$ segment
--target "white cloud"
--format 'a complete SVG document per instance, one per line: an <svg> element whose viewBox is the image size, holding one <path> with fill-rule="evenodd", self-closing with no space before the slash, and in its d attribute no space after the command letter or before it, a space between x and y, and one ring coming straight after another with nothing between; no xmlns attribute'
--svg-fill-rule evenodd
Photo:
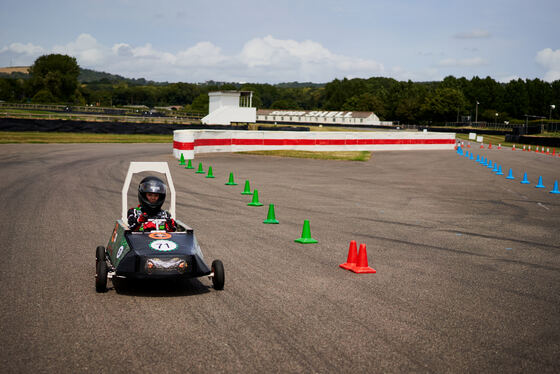
<svg viewBox="0 0 560 374"><path fill-rule="evenodd" d="M472 39L489 38L491 35L488 31L479 29L475 29L477 30L473 30L465 32L459 32L453 35L454 38L461 39Z"/></svg>
<svg viewBox="0 0 560 374"><path fill-rule="evenodd" d="M229 57L222 55L221 49L209 42L200 42L192 47L178 53L177 56L177 64L183 66L215 66L225 62Z"/></svg>
<svg viewBox="0 0 560 374"><path fill-rule="evenodd" d="M541 66L547 70L544 77L544 80L550 82L557 80L560 80L560 49L555 50L555 51L550 48L546 48L538 52L535 59Z"/></svg>
<svg viewBox="0 0 560 374"><path fill-rule="evenodd" d="M8 52L12 52L16 54L21 54L31 56L37 56L41 54L44 50L42 47L34 45L31 43L24 44L15 42L17 43L12 43L8 46L3 47L0 51L0 53Z"/></svg>
<svg viewBox="0 0 560 374"><path fill-rule="evenodd" d="M475 58L460 59L450 58L439 61L437 65L441 67L473 67L486 65L487 61L479 57L473 57Z"/></svg>
<svg viewBox="0 0 560 374"><path fill-rule="evenodd" d="M301 42L290 40L284 40L276 39L269 35L263 38L255 38L246 43L243 48L240 55L241 61L245 63L248 67L282 65L287 62L296 63L316 63L322 61L332 59L334 55L320 44L309 40Z"/></svg>
<svg viewBox="0 0 560 374"><path fill-rule="evenodd" d="M508 75L510 76L506 76L500 77L496 80L502 83L508 83L513 80L518 80L520 77L516 75Z"/></svg>
<svg viewBox="0 0 560 374"><path fill-rule="evenodd" d="M317 42L309 40L301 41L277 39L269 35L261 38L254 38L245 43L239 52L229 55L224 54L221 48L208 41L202 41L186 49L174 53L158 50L150 44L135 46L122 42L109 46L102 45L92 35L84 33L65 45L55 45L51 50L29 44L14 43L8 47L0 48L0 53L8 50L34 54L45 53L61 53L76 57L80 66L130 77L143 77L154 80L199 82L210 80L262 82L299 81L327 82L335 78L350 77L367 77L383 74L385 70L383 65L375 60L351 57L335 54Z"/></svg>
<svg viewBox="0 0 560 374"><path fill-rule="evenodd" d="M112 52L118 56L123 57L132 57L133 55L133 51L129 44L123 43L117 43L111 48Z"/></svg>
<svg viewBox="0 0 560 374"><path fill-rule="evenodd" d="M291 40L280 40L269 35L263 38L255 38L246 43L238 57L240 62L248 69L259 69L272 78L277 77L277 72L281 71L284 76L290 75L284 80L317 81L325 81L342 76L367 77L382 73L384 69L383 65L376 61L350 57L334 54L319 43L308 40L302 42Z"/></svg>
<svg viewBox="0 0 560 374"><path fill-rule="evenodd" d="M46 52L46 50L40 46L35 45L31 43L22 43L16 42L0 48L0 57L5 61L9 61L11 66L24 66L31 65L30 61L31 62L35 60L38 57Z"/></svg>
<svg viewBox="0 0 560 374"><path fill-rule="evenodd" d="M100 66L105 62L109 49L98 43L94 37L88 34L80 34L76 40L65 45L56 45L51 49L55 53L67 54L76 58L80 64L91 66Z"/></svg>

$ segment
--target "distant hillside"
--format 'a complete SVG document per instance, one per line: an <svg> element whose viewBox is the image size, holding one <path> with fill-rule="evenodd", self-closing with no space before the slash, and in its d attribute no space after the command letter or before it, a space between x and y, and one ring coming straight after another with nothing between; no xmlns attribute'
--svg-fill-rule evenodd
<svg viewBox="0 0 560 374"><path fill-rule="evenodd" d="M149 81L143 78L138 79L130 78L126 78L119 75L87 69L80 68L80 73L77 80L81 83L90 83L94 82L115 84L124 82L130 85L158 85L167 84L167 82L159 83L160 82ZM29 78L29 71L30 66L18 66L16 67L0 67L0 77L5 78Z"/></svg>
<svg viewBox="0 0 560 374"><path fill-rule="evenodd" d="M126 83L130 85L164 85L168 82L156 82L147 80L143 78L136 79L134 78L126 78L119 75L104 72L100 72L93 70L80 68L80 73L78 79L80 83L114 83L112 84L121 83Z"/></svg>
<svg viewBox="0 0 560 374"><path fill-rule="evenodd" d="M325 86L326 83L322 83L302 82L283 82L285 83L280 83L273 85L280 88L294 88L311 87L316 88Z"/></svg>
<svg viewBox="0 0 560 374"><path fill-rule="evenodd" d="M28 74L28 69L31 67L27 66L16 66L12 67L6 67L0 68L0 74L6 74L19 73Z"/></svg>
<svg viewBox="0 0 560 374"><path fill-rule="evenodd" d="M125 83L130 86L155 85L166 85L170 83L166 82L157 82L140 78L128 78L115 74L97 71L89 69L80 68L80 73L77 80L81 83L98 84L114 84ZM0 68L0 78L9 78L16 79L21 78L25 79L29 78L28 70L31 66L18 66L16 67L4 67ZM326 84L324 83L296 82L286 82L272 85L281 88L292 88L311 87L315 88L322 87ZM203 83L197 83L202 86L231 86L227 89L240 89L244 84L235 82L222 82L210 80Z"/></svg>
<svg viewBox="0 0 560 374"><path fill-rule="evenodd" d="M0 68L0 78L6 78L17 79L21 78L25 79L29 77L28 71L29 67L30 66L18 66L14 67L4 67Z"/></svg>

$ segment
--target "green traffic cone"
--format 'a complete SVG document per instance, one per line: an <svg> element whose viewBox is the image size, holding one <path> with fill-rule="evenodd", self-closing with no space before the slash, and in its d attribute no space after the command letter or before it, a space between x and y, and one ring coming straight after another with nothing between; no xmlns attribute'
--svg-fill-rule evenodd
<svg viewBox="0 0 560 374"><path fill-rule="evenodd" d="M280 221L276 220L275 215L274 204L269 204L269 208L268 212L267 219L263 221L263 223L268 224L279 224L279 222Z"/></svg>
<svg viewBox="0 0 560 374"><path fill-rule="evenodd" d="M304 223L302 233L302 237L294 241L303 244L317 243L318 241L312 238L310 232L310 228L309 221L304 219Z"/></svg>
<svg viewBox="0 0 560 374"><path fill-rule="evenodd" d="M229 181L224 185L236 185L238 184L234 182L234 179L233 174L231 171L229 175Z"/></svg>
<svg viewBox="0 0 560 374"><path fill-rule="evenodd" d="M251 202L246 205L251 206L262 206L263 204L259 202L258 194L258 190L255 189L253 195L252 202Z"/></svg>
<svg viewBox="0 0 560 374"><path fill-rule="evenodd" d="M204 172L202 164L202 162L199 162L198 169L195 173L203 174Z"/></svg>
<svg viewBox="0 0 560 374"><path fill-rule="evenodd" d="M212 167L210 166L209 165L208 173L206 177L207 178L215 178L212 171Z"/></svg>
<svg viewBox="0 0 560 374"><path fill-rule="evenodd" d="M185 161L183 153L181 153L180 156L180 160L179 165L185 165Z"/></svg>
<svg viewBox="0 0 560 374"><path fill-rule="evenodd" d="M185 169L194 169L194 167L192 165L191 159L189 159L187 165L186 167L185 165Z"/></svg>
<svg viewBox="0 0 560 374"><path fill-rule="evenodd" d="M246 180L244 190L241 194L244 195L250 195L253 193L250 191L250 187L249 180Z"/></svg>

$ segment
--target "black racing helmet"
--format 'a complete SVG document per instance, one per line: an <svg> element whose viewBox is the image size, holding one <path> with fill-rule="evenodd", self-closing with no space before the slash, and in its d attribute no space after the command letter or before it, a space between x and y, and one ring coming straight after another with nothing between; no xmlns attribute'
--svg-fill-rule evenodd
<svg viewBox="0 0 560 374"><path fill-rule="evenodd" d="M165 200L167 187L163 181L157 177L153 176L149 176L142 179L139 185L138 190L138 199L141 206L142 210L150 215L153 215L159 212ZM159 194L159 198L155 203L151 203L146 197L146 193L155 193Z"/></svg>

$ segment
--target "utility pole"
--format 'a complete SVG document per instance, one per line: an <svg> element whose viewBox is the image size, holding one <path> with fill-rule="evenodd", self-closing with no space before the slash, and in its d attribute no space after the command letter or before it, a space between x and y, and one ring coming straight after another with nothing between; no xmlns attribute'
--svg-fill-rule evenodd
<svg viewBox="0 0 560 374"><path fill-rule="evenodd" d="M479 122L478 121L477 119L478 117L478 107L479 103L480 102L476 101L476 106L475 119L475 123Z"/></svg>

